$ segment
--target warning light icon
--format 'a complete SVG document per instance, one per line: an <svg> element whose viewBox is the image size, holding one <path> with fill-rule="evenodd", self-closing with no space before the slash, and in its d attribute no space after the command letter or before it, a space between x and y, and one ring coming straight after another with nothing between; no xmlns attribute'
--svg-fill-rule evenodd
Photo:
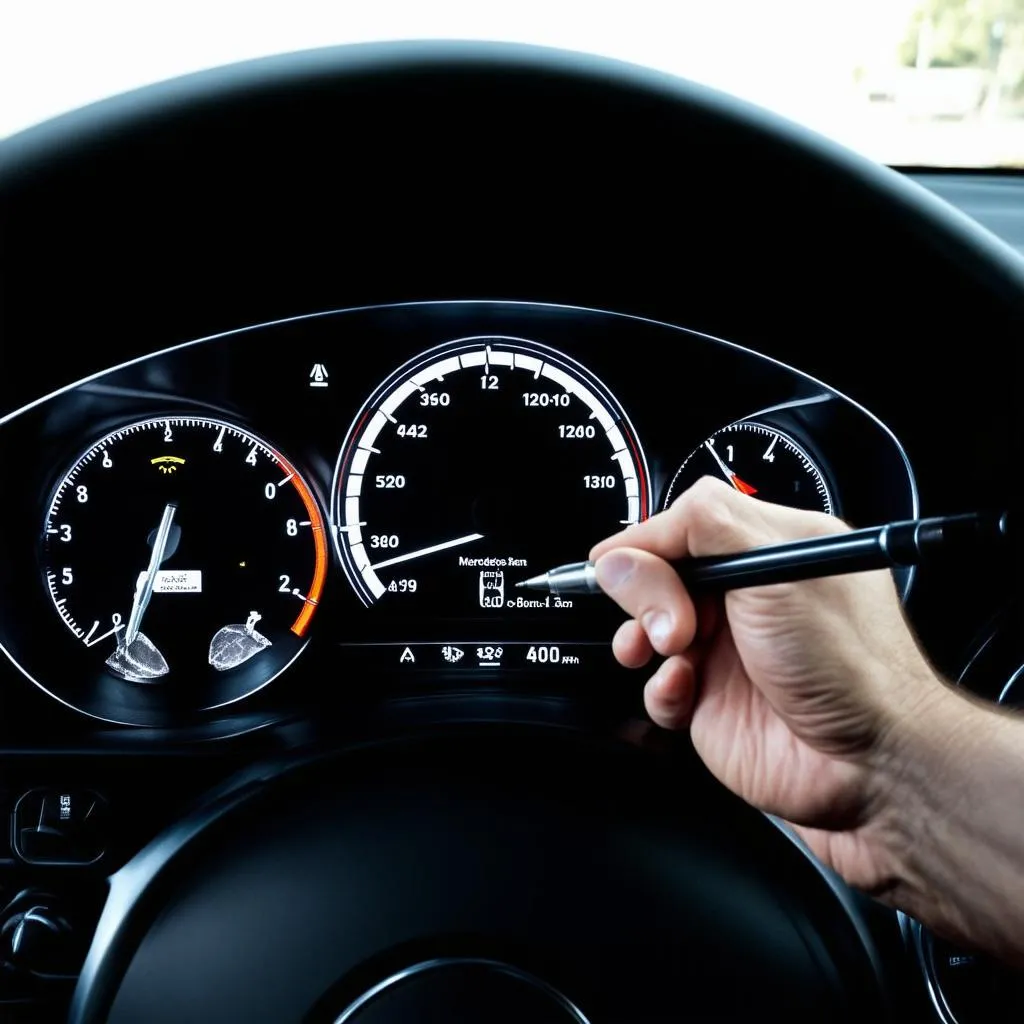
<svg viewBox="0 0 1024 1024"><path fill-rule="evenodd" d="M160 456L150 460L153 465L157 466L160 473L165 474L172 474L176 472L179 466L184 464L186 460L183 458L172 456Z"/></svg>

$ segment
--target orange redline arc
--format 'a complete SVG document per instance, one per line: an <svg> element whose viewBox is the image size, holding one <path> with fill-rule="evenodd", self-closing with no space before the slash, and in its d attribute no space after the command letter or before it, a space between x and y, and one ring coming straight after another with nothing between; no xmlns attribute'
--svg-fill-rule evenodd
<svg viewBox="0 0 1024 1024"><path fill-rule="evenodd" d="M316 502L308 487L297 472L279 453L274 452L276 459L285 472L291 475L291 483L299 494L307 511L314 539L315 555L315 564L313 580L300 612L290 628L293 633L300 638L304 636L321 597L327 569L327 556L326 533L323 520Z"/></svg>

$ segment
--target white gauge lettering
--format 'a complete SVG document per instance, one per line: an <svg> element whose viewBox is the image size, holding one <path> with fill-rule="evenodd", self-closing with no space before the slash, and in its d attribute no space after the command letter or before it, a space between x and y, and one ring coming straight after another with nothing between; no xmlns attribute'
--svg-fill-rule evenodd
<svg viewBox="0 0 1024 1024"><path fill-rule="evenodd" d="M590 439L596 437L596 429L592 424L580 425L574 425L560 424L558 428L560 438L569 439Z"/></svg>
<svg viewBox="0 0 1024 1024"><path fill-rule="evenodd" d="M122 627L119 620L110 630L91 640L89 639L92 635L98 625L98 622L94 624L88 635L83 641L86 647L92 647L97 645L103 641L117 633Z"/></svg>
<svg viewBox="0 0 1024 1024"><path fill-rule="evenodd" d="M544 664L558 664L561 660L561 654L559 646L530 646L526 655L526 661Z"/></svg>
<svg viewBox="0 0 1024 1024"><path fill-rule="evenodd" d="M525 392L522 394L524 405L528 407L547 407L551 406L566 407L570 406L571 396L568 394L555 394L531 392Z"/></svg>
<svg viewBox="0 0 1024 1024"><path fill-rule="evenodd" d="M387 587L387 591L391 593L416 593L418 586L418 580L411 578L392 580Z"/></svg>

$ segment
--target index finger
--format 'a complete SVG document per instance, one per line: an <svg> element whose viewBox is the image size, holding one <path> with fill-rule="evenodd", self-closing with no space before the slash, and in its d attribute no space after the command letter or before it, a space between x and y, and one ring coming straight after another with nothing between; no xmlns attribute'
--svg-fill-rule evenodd
<svg viewBox="0 0 1024 1024"><path fill-rule="evenodd" d="M828 515L775 505L738 492L723 481L710 477L703 477L681 495L669 508L598 543L590 551L590 560L595 561L615 547L631 547L643 549L668 560L712 554L728 554L767 544L846 529L844 524Z"/></svg>

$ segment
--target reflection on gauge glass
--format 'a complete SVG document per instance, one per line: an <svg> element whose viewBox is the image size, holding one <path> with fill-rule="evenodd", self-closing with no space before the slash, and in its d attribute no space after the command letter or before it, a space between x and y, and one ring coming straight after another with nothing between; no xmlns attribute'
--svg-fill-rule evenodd
<svg viewBox="0 0 1024 1024"><path fill-rule="evenodd" d="M248 431L210 418L172 417L135 423L107 435L82 455L59 482L43 526L45 579L56 613L80 647L81 656L101 671L131 683L193 690L206 684L210 697L234 699L263 685L300 652L321 594L327 564L324 522L308 486L283 456Z"/></svg>
<svg viewBox="0 0 1024 1024"><path fill-rule="evenodd" d="M1013 674L1004 687L998 699L999 703L1013 707L1019 707L1024 706L1024 665L1021 665Z"/></svg>
<svg viewBox="0 0 1024 1024"><path fill-rule="evenodd" d="M754 421L741 421L726 426L708 438L687 457L671 481L664 502L665 507L700 478L707 475L723 479L740 492L773 503L831 514L838 514L824 473L794 439L778 429Z"/></svg>
<svg viewBox="0 0 1024 1024"><path fill-rule="evenodd" d="M349 580L365 604L385 606L400 614L416 612L453 617L492 618L496 613L556 615L572 605L515 591L514 583L585 553L594 542L648 516L648 473L642 450L624 410L595 376L573 360L545 346L520 339L483 337L460 340L422 354L393 373L368 400L349 432L338 459L333 498L333 518L338 527L338 549Z"/></svg>
<svg viewBox="0 0 1024 1024"><path fill-rule="evenodd" d="M997 1021L1020 1020L1024 1009L1024 974L984 954L952 944L915 924L917 952L928 981L934 1007L944 1024L990 1024Z"/></svg>

